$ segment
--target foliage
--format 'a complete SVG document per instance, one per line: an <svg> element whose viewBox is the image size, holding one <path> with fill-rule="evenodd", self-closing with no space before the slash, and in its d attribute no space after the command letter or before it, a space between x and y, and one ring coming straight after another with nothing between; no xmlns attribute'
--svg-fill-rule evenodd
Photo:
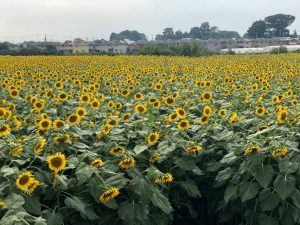
<svg viewBox="0 0 300 225"><path fill-rule="evenodd" d="M110 41L118 41L122 40L127 39L134 41L146 40L146 38L145 34L134 31L126 30L119 33L120 34L112 33L111 33L110 37Z"/></svg>
<svg viewBox="0 0 300 225"><path fill-rule="evenodd" d="M272 49L270 53L273 54L277 54L288 53L288 49L286 47L282 46L275 48Z"/></svg>
<svg viewBox="0 0 300 225"><path fill-rule="evenodd" d="M138 54L145 55L157 55L184 56L198 56L211 55L212 53L207 50L200 44L193 42L189 43L184 43L178 46L164 47L162 47L157 44L148 44L138 51Z"/></svg>
<svg viewBox="0 0 300 225"><path fill-rule="evenodd" d="M192 27L190 31L191 32L183 32L179 30L175 32L174 33L173 28L168 27L163 30L162 34L157 34L155 40L179 40L183 38L201 39L205 40L210 39L220 39L225 38L229 39L234 38L240 38L240 35L235 31L230 31L220 30L215 26L211 27L209 23L205 22L200 25L200 27Z"/></svg>
<svg viewBox="0 0 300 225"><path fill-rule="evenodd" d="M281 37L287 36L285 35L290 33L289 32L286 28L292 24L295 20L295 16L283 14L277 14L275 15L269 16L265 18L265 21L267 25L268 29L272 34L272 36Z"/></svg>
<svg viewBox="0 0 300 225"><path fill-rule="evenodd" d="M162 56L63 56L0 57L0 225L26 224L41 225L108 225L180 225L204 224L211 225L270 224L291 225L300 223L300 140L299 129L300 110L299 106L300 58L298 54L268 55L245 56L172 57ZM188 54L193 46L181 46Z"/></svg>
<svg viewBox="0 0 300 225"><path fill-rule="evenodd" d="M265 21L261 20L257 21L256 20L248 30L247 33L247 37L250 38L264 38L266 34L265 34L267 30L267 25Z"/></svg>

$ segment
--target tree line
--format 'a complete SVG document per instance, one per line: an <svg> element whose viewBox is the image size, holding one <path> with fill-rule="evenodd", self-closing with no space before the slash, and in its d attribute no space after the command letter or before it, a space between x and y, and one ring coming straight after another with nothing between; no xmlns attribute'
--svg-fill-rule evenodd
<svg viewBox="0 0 300 225"><path fill-rule="evenodd" d="M257 20L249 27L247 31L242 37L249 38L261 38L284 37L298 37L296 30L291 35L289 29L286 29L295 21L296 17L292 15L280 14L276 14L267 17L263 20ZM163 30L161 34L157 34L155 37L155 41L166 40L180 40L184 38L199 39L205 40L212 39L225 39L240 38L240 34L236 31L221 30L216 26L210 26L209 22L204 22L198 27L192 27L189 32L184 32L180 30L174 31L173 27L168 27ZM126 39L137 41L143 41L147 40L145 34L137 31L132 31L126 30L119 33L113 33L109 36L111 41L116 41Z"/></svg>

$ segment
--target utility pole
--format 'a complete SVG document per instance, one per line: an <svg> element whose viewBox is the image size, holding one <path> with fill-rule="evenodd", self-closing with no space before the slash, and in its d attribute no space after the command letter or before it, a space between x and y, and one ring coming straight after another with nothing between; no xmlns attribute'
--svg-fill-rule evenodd
<svg viewBox="0 0 300 225"><path fill-rule="evenodd" d="M47 34L45 34L44 41L46 44L47 40Z"/></svg>

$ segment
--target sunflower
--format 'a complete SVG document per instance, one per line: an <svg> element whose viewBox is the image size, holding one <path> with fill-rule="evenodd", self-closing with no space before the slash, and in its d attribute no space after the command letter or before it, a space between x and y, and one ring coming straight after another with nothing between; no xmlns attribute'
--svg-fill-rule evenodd
<svg viewBox="0 0 300 225"><path fill-rule="evenodd" d="M298 100L297 99L293 99L292 98L291 103L293 106L297 106L298 104Z"/></svg>
<svg viewBox="0 0 300 225"><path fill-rule="evenodd" d="M85 108L81 107L80 107L76 109L76 113L79 117L83 117L87 114L87 110Z"/></svg>
<svg viewBox="0 0 300 225"><path fill-rule="evenodd" d="M6 205L6 202L2 200L0 200L0 208Z"/></svg>
<svg viewBox="0 0 300 225"><path fill-rule="evenodd" d="M42 110L44 108L45 102L44 100L37 100L39 101L35 101L33 105L34 109L38 111Z"/></svg>
<svg viewBox="0 0 300 225"><path fill-rule="evenodd" d="M233 113L228 119L228 122L232 124L234 124L238 122L239 118L238 119L238 114L237 113Z"/></svg>
<svg viewBox="0 0 300 225"><path fill-rule="evenodd" d="M42 130L49 130L51 128L52 122L51 120L47 119L41 119L38 124L39 129Z"/></svg>
<svg viewBox="0 0 300 225"><path fill-rule="evenodd" d="M54 85L55 88L58 89L62 89L63 87L63 83L61 81L57 81Z"/></svg>
<svg viewBox="0 0 300 225"><path fill-rule="evenodd" d="M142 114L146 112L147 112L147 105L145 104L139 104L135 106L135 110L137 113L141 113Z"/></svg>
<svg viewBox="0 0 300 225"><path fill-rule="evenodd" d="M71 139L70 135L68 134L66 134L62 136L57 136L53 138L54 142L60 144L61 143L65 143Z"/></svg>
<svg viewBox="0 0 300 225"><path fill-rule="evenodd" d="M110 154L115 156L124 154L125 153L125 149L123 147L119 146L116 146L110 150Z"/></svg>
<svg viewBox="0 0 300 225"><path fill-rule="evenodd" d="M65 122L62 120L54 120L53 123L53 127L56 129L63 128L65 126Z"/></svg>
<svg viewBox="0 0 300 225"><path fill-rule="evenodd" d="M278 148L272 151L272 157L275 157L284 156L288 153L288 149L285 147L280 147L282 148Z"/></svg>
<svg viewBox="0 0 300 225"><path fill-rule="evenodd" d="M93 99L90 104L92 105L90 106L94 109L98 109L99 108L101 104L99 103L101 102L96 99Z"/></svg>
<svg viewBox="0 0 300 225"><path fill-rule="evenodd" d="M129 113L125 113L122 117L122 121L125 122L131 117L131 114Z"/></svg>
<svg viewBox="0 0 300 225"><path fill-rule="evenodd" d="M261 147L256 145L255 146L251 146L246 148L244 151L246 154L257 152L260 152L261 151Z"/></svg>
<svg viewBox="0 0 300 225"><path fill-rule="evenodd" d="M156 152L157 153L153 153L150 158L149 161L151 163L153 163L157 161L160 157L160 153Z"/></svg>
<svg viewBox="0 0 300 225"><path fill-rule="evenodd" d="M135 161L132 157L128 157L120 161L118 165L123 169L129 169L134 167Z"/></svg>
<svg viewBox="0 0 300 225"><path fill-rule="evenodd" d="M0 125L0 137L2 137L8 135L11 131L10 126L7 124L3 125Z"/></svg>
<svg viewBox="0 0 300 225"><path fill-rule="evenodd" d="M45 131L46 130L41 130L39 129L35 131L35 135L39 137L44 135Z"/></svg>
<svg viewBox="0 0 300 225"><path fill-rule="evenodd" d="M31 172L27 171L19 175L16 181L16 184L17 188L18 188L23 191L28 191L29 186L33 183L34 180L33 175Z"/></svg>
<svg viewBox="0 0 300 225"><path fill-rule="evenodd" d="M139 92L139 93L134 94L134 99L136 100L140 100L144 99L144 95L143 94Z"/></svg>
<svg viewBox="0 0 300 225"><path fill-rule="evenodd" d="M183 130L187 130L189 128L190 124L191 123L187 120L181 120L178 124L178 129Z"/></svg>
<svg viewBox="0 0 300 225"><path fill-rule="evenodd" d="M213 109L209 106L205 106L203 109L203 114L208 117L210 117L212 112L213 112Z"/></svg>
<svg viewBox="0 0 300 225"><path fill-rule="evenodd" d="M23 152L23 147L21 146L19 146L15 148L10 151L10 154L13 156L17 156L21 153Z"/></svg>
<svg viewBox="0 0 300 225"><path fill-rule="evenodd" d="M178 117L177 113L173 113L169 115L167 119L168 122L173 122L178 119Z"/></svg>
<svg viewBox="0 0 300 225"><path fill-rule="evenodd" d="M95 168L99 168L103 166L104 164L104 162L100 159L96 159L91 162L91 166Z"/></svg>
<svg viewBox="0 0 300 225"><path fill-rule="evenodd" d="M125 97L129 96L130 92L130 90L128 89L124 90L121 92L121 94L124 98Z"/></svg>
<svg viewBox="0 0 300 225"><path fill-rule="evenodd" d="M172 175L173 174L167 173L165 174L164 174L159 177L155 179L155 183L159 184L160 183L169 183L173 182L174 179Z"/></svg>
<svg viewBox="0 0 300 225"><path fill-rule="evenodd" d="M80 103L89 103L90 101L90 96L87 94L82 94L80 98Z"/></svg>
<svg viewBox="0 0 300 225"><path fill-rule="evenodd" d="M147 138L148 144L149 145L151 146L156 144L158 140L160 135L159 134L158 132L153 132L155 133L150 133Z"/></svg>
<svg viewBox="0 0 300 225"><path fill-rule="evenodd" d="M68 123L71 125L75 125L79 123L81 119L81 117L76 114L71 114L67 119Z"/></svg>
<svg viewBox="0 0 300 225"><path fill-rule="evenodd" d="M210 92L203 92L201 95L201 101L204 102L210 102L212 100L213 96L214 95Z"/></svg>
<svg viewBox="0 0 300 225"><path fill-rule="evenodd" d="M111 126L117 126L119 123L117 119L108 119L107 124L109 124Z"/></svg>
<svg viewBox="0 0 300 225"><path fill-rule="evenodd" d="M179 119L180 117L181 119L185 118L187 114L185 110L183 109L185 108L179 107L176 109L176 113Z"/></svg>
<svg viewBox="0 0 300 225"><path fill-rule="evenodd" d="M280 103L280 99L279 96L273 96L272 98L272 102L273 104Z"/></svg>
<svg viewBox="0 0 300 225"><path fill-rule="evenodd" d="M269 127L266 125L262 125L257 128L257 132L267 129Z"/></svg>
<svg viewBox="0 0 300 225"><path fill-rule="evenodd" d="M209 117L207 116L201 116L199 120L199 123L202 125L207 124L209 120Z"/></svg>
<svg viewBox="0 0 300 225"><path fill-rule="evenodd" d="M156 83L154 88L156 88L154 89L158 91L162 90L163 87L161 83Z"/></svg>
<svg viewBox="0 0 300 225"><path fill-rule="evenodd" d="M265 110L264 106L258 106L256 109L255 113L257 116L261 116L265 114Z"/></svg>
<svg viewBox="0 0 300 225"><path fill-rule="evenodd" d="M173 105L176 101L174 97L173 99L172 95L171 97L167 97L165 100L165 104L169 106Z"/></svg>
<svg viewBox="0 0 300 225"><path fill-rule="evenodd" d="M25 192L30 195L30 193L31 195L34 191L39 185L40 184L38 180L34 179L33 180L33 181L30 185L29 183L28 190Z"/></svg>
<svg viewBox="0 0 300 225"><path fill-rule="evenodd" d="M288 113L286 110L284 110L280 111L277 115L277 121L279 124L283 124L287 119Z"/></svg>
<svg viewBox="0 0 300 225"><path fill-rule="evenodd" d="M62 92L58 95L58 99L61 101L65 101L68 100L68 95L66 93Z"/></svg>
<svg viewBox="0 0 300 225"><path fill-rule="evenodd" d="M10 97L14 99L16 99L19 95L19 91L15 89L14 90L10 90L9 93Z"/></svg>
<svg viewBox="0 0 300 225"><path fill-rule="evenodd" d="M203 150L203 147L201 146L196 145L194 146L188 147L186 150L186 152L191 153L199 152L199 151Z"/></svg>
<svg viewBox="0 0 300 225"><path fill-rule="evenodd" d="M41 139L36 145L33 150L33 151L35 155L39 155L42 149L45 145L46 143L46 139L44 138L45 139Z"/></svg>
<svg viewBox="0 0 300 225"><path fill-rule="evenodd" d="M0 119L3 118L5 118L7 109L2 107L0 109Z"/></svg>
<svg viewBox="0 0 300 225"><path fill-rule="evenodd" d="M225 109L220 109L218 113L218 117L219 116L222 118L226 117L227 113L227 110Z"/></svg>
<svg viewBox="0 0 300 225"><path fill-rule="evenodd" d="M47 159L49 169L53 171L57 174L60 171L64 169L67 163L67 161L64 154L60 153L56 153L55 155L48 156Z"/></svg>
<svg viewBox="0 0 300 225"><path fill-rule="evenodd" d="M105 203L113 199L119 195L120 193L119 188L115 187L112 187L108 189L103 193L101 195L99 198L99 200L103 203Z"/></svg>
<svg viewBox="0 0 300 225"><path fill-rule="evenodd" d="M158 109L159 108L161 104L159 100L155 100L152 104L153 108Z"/></svg>

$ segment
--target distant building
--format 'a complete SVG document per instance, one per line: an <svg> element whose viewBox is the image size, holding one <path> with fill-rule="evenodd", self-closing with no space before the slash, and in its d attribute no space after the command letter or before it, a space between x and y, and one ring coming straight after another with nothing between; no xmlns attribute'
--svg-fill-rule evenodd
<svg viewBox="0 0 300 225"><path fill-rule="evenodd" d="M84 53L89 53L89 46L88 42L85 41L79 38L77 38L73 40L72 45L72 52L73 54Z"/></svg>

